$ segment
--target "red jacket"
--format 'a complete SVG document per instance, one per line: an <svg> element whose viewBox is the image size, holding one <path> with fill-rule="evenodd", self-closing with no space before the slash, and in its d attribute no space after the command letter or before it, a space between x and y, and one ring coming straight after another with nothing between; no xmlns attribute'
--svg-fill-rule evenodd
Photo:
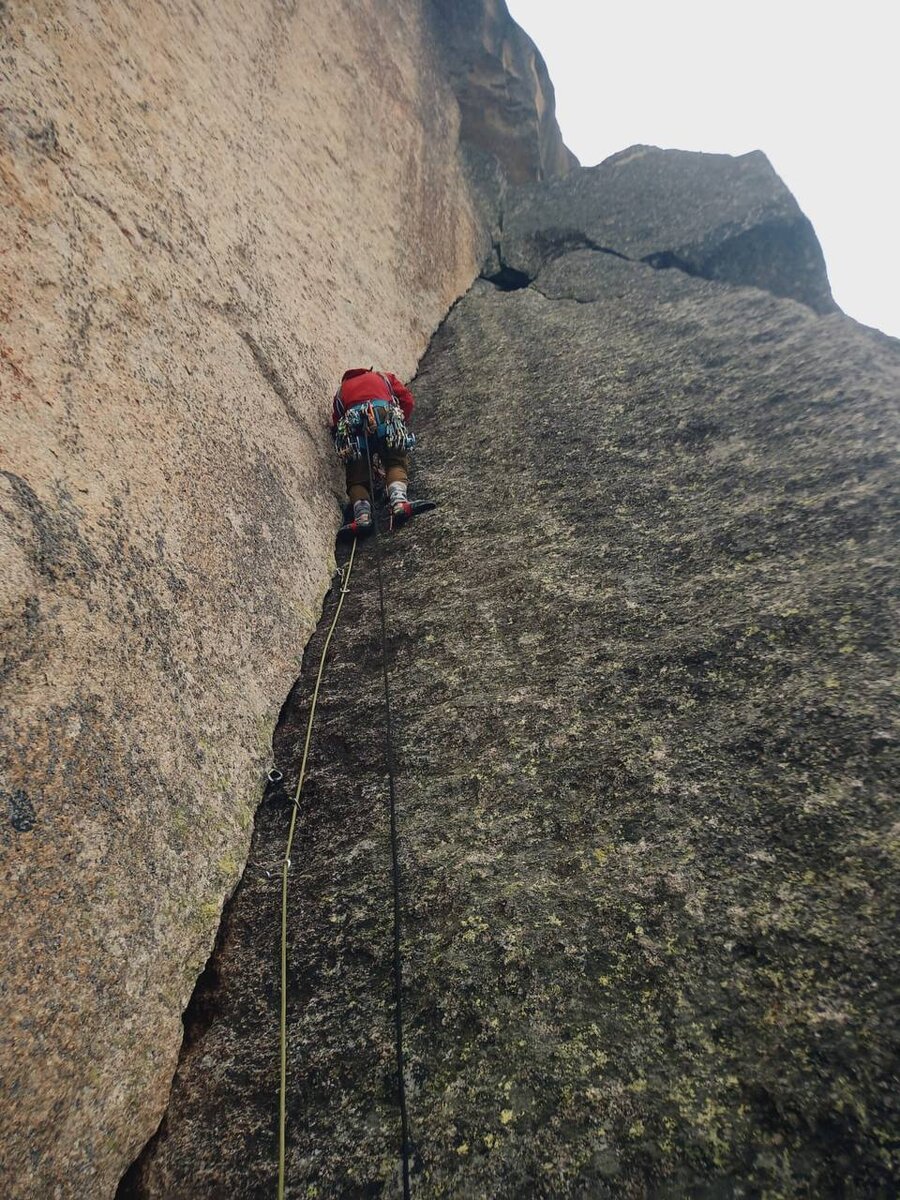
<svg viewBox="0 0 900 1200"><path fill-rule="evenodd" d="M334 428L343 414L349 409L364 402L375 399L390 401L395 398L401 407L405 420L409 420L414 404L413 395L396 376L390 373L383 374L364 368L354 368L346 371L334 398L331 424Z"/></svg>

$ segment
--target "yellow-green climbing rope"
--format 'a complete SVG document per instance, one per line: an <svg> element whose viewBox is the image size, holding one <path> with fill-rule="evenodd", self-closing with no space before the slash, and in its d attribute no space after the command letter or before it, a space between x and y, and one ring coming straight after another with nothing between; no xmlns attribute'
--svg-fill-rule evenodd
<svg viewBox="0 0 900 1200"><path fill-rule="evenodd" d="M300 770L293 801L291 817L282 868L281 937L280 1056L279 1139L277 1200L284 1199L287 1060L287 927L288 880L291 854L301 793L305 777L316 707L327 654L347 594L356 548L355 537L349 559L343 570L340 597L322 651L311 703Z"/></svg>

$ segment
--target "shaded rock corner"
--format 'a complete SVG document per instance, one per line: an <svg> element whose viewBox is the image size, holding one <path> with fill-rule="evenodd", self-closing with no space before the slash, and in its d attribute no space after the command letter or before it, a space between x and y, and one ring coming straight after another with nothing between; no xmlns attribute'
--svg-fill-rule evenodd
<svg viewBox="0 0 900 1200"><path fill-rule="evenodd" d="M330 578L341 478L323 425L329 397L348 362L376 362L408 378L448 308L472 283L491 237L487 213L507 180L551 176L566 165L545 70L500 3L469 4L464 14L421 0L362 6L331 0L318 4L123 5L87 0L75 6L0 5L4 49L0 86L0 313L0 595L0 801L6 1026L0 1044L0 1071L12 1099L0 1108L0 1192L11 1199L108 1197L164 1113L182 1036L181 1016L210 952L224 903L241 877L279 710L294 681ZM490 81L492 138L485 149L467 97L467 76Z"/></svg>
<svg viewBox="0 0 900 1200"><path fill-rule="evenodd" d="M900 344L846 318L834 304L815 231L761 152L735 157L636 146L582 169L561 141L546 64L500 0L397 0L389 4L179 6L85 0L46 19L33 6L3 5L0 387L0 592L0 787L5 1024L0 1044L0 1191L11 1200L215 1200L272 1195L277 1161L280 878L308 705L331 608L340 475L322 421L334 382L349 362L374 362L416 379L415 491L440 507L383 542L400 831L404 1033L415 1196L880 1200L900 1193L896 1138L897 869L896 494ZM290 872L286 1162L290 1196L396 1197L401 1187L393 1014L393 925L383 737L381 616L374 545L362 545L324 682ZM285 779L263 789L272 756Z"/></svg>
<svg viewBox="0 0 900 1200"><path fill-rule="evenodd" d="M422 1197L891 1197L900 1179L891 1137L898 1118L891 1011L896 999L896 788L900 763L892 640L899 344L800 298L824 279L804 258L783 296L761 283L771 247L760 242L751 283L727 246L771 222L797 226L797 212L760 155L730 162L638 148L603 169L509 192L508 286L479 280L448 314L419 366L417 489L439 500L439 510L384 543L401 843L406 1076L414 1153L413 1194ZM382 649L372 544L362 546L322 692L290 897L288 1176L299 1195L397 1196L399 1124L393 1069L390 870L380 699ZM271 881L247 872L220 948L216 1015L183 1054L162 1136L140 1165L145 1197L268 1195L274 1177L272 925L277 906ZM324 623L274 742L290 787ZM256 821L253 861L277 859L291 811L284 797L269 796ZM634 200L636 229L598 203L610 186ZM628 174L649 158L660 189L655 204ZM370 696L370 738L347 719ZM728 259L734 278L704 277L699 267ZM667 163L673 164L672 212L659 202ZM648 261L673 245L686 266Z"/></svg>

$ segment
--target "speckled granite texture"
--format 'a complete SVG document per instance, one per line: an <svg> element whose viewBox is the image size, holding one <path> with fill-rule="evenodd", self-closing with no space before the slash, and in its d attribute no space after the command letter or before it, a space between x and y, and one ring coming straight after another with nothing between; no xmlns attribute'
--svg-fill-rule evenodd
<svg viewBox="0 0 900 1200"><path fill-rule="evenodd" d="M223 902L241 876L277 714L296 677L330 575L340 475L324 428L331 392L346 365L371 362L409 376L436 325L476 275L486 242L459 153L458 91L435 36L431 0L217 2L0 2L0 872L4 940L0 990L0 1195L48 1200L103 1200L156 1126L165 1107L182 1033L181 1015L213 944ZM556 125L538 96L546 136ZM529 120L520 79L516 112Z"/></svg>
<svg viewBox="0 0 900 1200"><path fill-rule="evenodd" d="M581 250L551 256L531 286L507 293L481 280L454 309L434 339L414 384L421 412L417 488L442 506L385 543L403 869L405 1008L416 1197L758 1198L889 1198L898 1191L896 1058L897 750L895 687L896 445L900 344L843 318L761 291ZM295 855L291 900L289 1196L397 1196L399 1125L392 1082L389 867L374 547L363 546L326 683ZM189 1024L189 1038L165 1122L122 1195L161 1198L269 1195L275 1175L278 887L256 866L242 882ZM252 859L264 866L280 858L290 810L282 793L269 795L259 814ZM275 750L292 786L310 684L307 674L286 712Z"/></svg>

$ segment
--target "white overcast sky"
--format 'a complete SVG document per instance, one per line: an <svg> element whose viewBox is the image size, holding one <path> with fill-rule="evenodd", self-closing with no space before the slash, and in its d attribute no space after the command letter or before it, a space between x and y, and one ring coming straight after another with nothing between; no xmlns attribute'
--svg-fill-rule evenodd
<svg viewBox="0 0 900 1200"><path fill-rule="evenodd" d="M512 15L533 38L547 62L556 93L558 117L565 141L586 167L634 143L731 154L763 149L814 225L824 251L835 299L850 316L900 337L900 84L900 4L895 0L757 0L752 4L725 0L507 0Z"/></svg>

